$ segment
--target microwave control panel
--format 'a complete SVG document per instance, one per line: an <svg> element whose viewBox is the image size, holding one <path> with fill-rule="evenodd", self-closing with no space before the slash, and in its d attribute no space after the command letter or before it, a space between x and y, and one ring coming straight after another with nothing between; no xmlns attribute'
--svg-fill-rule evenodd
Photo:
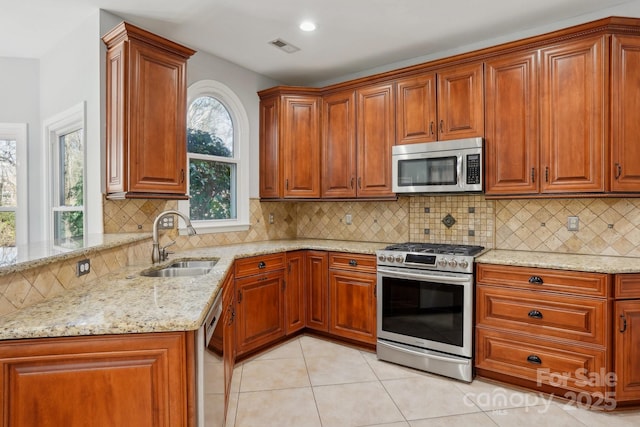
<svg viewBox="0 0 640 427"><path fill-rule="evenodd" d="M481 184L481 175L480 154L470 154L465 157L467 158L466 165L466 184Z"/></svg>

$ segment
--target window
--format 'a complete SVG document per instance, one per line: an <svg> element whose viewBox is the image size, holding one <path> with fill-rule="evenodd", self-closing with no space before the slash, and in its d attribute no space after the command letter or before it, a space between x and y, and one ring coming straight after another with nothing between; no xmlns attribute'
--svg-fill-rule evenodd
<svg viewBox="0 0 640 427"><path fill-rule="evenodd" d="M12 124L0 123L0 265L14 262L17 256L17 245L26 244L28 240L27 207L27 167L26 163L27 155L27 139L26 124Z"/></svg>
<svg viewBox="0 0 640 427"><path fill-rule="evenodd" d="M230 89L220 83L209 80L197 82L188 89L187 128L187 152L189 193L190 199L179 204L179 208L190 217L193 225L199 232L230 231L248 229L248 163L247 159L248 135L248 118L240 101Z"/></svg>
<svg viewBox="0 0 640 427"><path fill-rule="evenodd" d="M83 242L86 225L84 196L85 180L84 104L81 104L45 122L45 133L49 147L49 165L50 189L48 234L55 246L64 249L73 249Z"/></svg>

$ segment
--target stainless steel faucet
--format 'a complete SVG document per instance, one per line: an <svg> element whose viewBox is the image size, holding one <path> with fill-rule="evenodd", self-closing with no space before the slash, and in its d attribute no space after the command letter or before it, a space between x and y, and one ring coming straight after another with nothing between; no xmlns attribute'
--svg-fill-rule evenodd
<svg viewBox="0 0 640 427"><path fill-rule="evenodd" d="M158 225L159 221L163 216L171 214L177 215L181 217L185 222L187 226L187 231L189 236L195 235L196 231L193 227L191 223L189 218L181 212L174 210L168 210L160 213L155 219L153 225L153 238L152 259L152 263L157 263L166 260L169 253L166 250L167 247L175 244L175 241L170 242L169 244L161 248L159 247L158 236Z"/></svg>

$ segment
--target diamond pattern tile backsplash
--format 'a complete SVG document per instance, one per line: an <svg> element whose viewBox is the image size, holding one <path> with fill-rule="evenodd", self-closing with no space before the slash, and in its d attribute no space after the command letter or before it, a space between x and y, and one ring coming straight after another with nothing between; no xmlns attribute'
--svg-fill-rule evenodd
<svg viewBox="0 0 640 427"><path fill-rule="evenodd" d="M521 200L505 200L496 202L496 247L502 249L528 250L532 251L640 257L640 199L622 198L586 198L584 199ZM568 216L577 216L579 220L579 231L567 231Z"/></svg>

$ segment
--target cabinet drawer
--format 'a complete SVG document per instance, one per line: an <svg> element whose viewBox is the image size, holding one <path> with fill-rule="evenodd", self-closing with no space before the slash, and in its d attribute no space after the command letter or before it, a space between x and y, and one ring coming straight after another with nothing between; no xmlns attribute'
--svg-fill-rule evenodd
<svg viewBox="0 0 640 427"><path fill-rule="evenodd" d="M538 292L486 286L477 286L477 323L481 325L513 330L517 332L579 341L606 346L607 304L605 299L600 300L588 298L572 297L556 294L542 294Z"/></svg>
<svg viewBox="0 0 640 427"><path fill-rule="evenodd" d="M609 372L606 365L606 351L577 345L563 344L556 342L486 329L479 327L475 330L477 335L476 346L476 368L481 369L570 390L604 393L607 385L603 373Z"/></svg>
<svg viewBox="0 0 640 427"><path fill-rule="evenodd" d="M352 271L357 271L375 273L376 271L376 258L372 255L367 255L346 253L334 252L330 252L329 257L329 268L334 269L340 269Z"/></svg>
<svg viewBox="0 0 640 427"><path fill-rule="evenodd" d="M265 255L235 260L235 274L236 278L244 277L253 275L263 273L284 269L285 265L285 253L279 253L275 254Z"/></svg>
<svg viewBox="0 0 640 427"><path fill-rule="evenodd" d="M550 291L568 293L574 295L597 296L607 297L609 279L609 275L605 274L557 270L526 267L507 266L486 264L478 264L476 272L476 283L483 284L505 286L523 288L535 290Z"/></svg>
<svg viewBox="0 0 640 427"><path fill-rule="evenodd" d="M615 274L614 288L615 298L618 299L635 299L640 298L640 274Z"/></svg>

